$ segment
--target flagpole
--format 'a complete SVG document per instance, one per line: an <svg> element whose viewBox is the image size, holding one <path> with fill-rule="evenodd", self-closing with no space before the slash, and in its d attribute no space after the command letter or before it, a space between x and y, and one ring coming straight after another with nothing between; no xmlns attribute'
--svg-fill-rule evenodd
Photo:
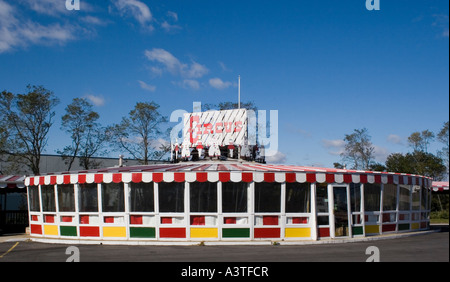
<svg viewBox="0 0 450 282"><path fill-rule="evenodd" d="M240 103L241 98L240 95L241 97L240 92L240 76L239 74L238 81L238 109L240 109L241 105L241 101Z"/></svg>

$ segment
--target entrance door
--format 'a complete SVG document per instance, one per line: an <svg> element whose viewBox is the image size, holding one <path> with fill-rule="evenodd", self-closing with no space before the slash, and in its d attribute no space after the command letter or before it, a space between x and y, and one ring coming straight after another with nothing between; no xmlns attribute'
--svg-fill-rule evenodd
<svg viewBox="0 0 450 282"><path fill-rule="evenodd" d="M349 209L348 190L348 186L333 186L333 200L334 229L335 237L341 237L350 236L349 227Z"/></svg>

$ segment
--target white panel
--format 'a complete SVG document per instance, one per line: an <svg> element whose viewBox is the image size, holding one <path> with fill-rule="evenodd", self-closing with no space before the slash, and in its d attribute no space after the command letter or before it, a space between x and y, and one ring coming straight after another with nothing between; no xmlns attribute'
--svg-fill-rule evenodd
<svg viewBox="0 0 450 282"><path fill-rule="evenodd" d="M306 182L306 174L304 173L296 173L296 178L297 182L303 183Z"/></svg>
<svg viewBox="0 0 450 282"><path fill-rule="evenodd" d="M344 179L343 174L335 174L335 182L338 183L343 183Z"/></svg>
<svg viewBox="0 0 450 282"><path fill-rule="evenodd" d="M316 176L316 181L319 183L324 183L326 180L326 175L323 173L317 173Z"/></svg>

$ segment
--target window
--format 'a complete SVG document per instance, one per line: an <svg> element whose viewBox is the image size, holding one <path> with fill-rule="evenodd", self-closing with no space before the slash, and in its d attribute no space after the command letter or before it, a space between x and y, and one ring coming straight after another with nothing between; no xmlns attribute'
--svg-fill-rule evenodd
<svg viewBox="0 0 450 282"><path fill-rule="evenodd" d="M385 184L383 190L383 210L386 211L392 211L397 209L397 185L391 184Z"/></svg>
<svg viewBox="0 0 450 282"><path fill-rule="evenodd" d="M194 182L190 184L190 212L217 212L217 184L209 182L202 183L198 182Z"/></svg>
<svg viewBox="0 0 450 282"><path fill-rule="evenodd" d="M421 191L421 208L422 210L426 210L427 204L427 189L423 187L422 187L420 191Z"/></svg>
<svg viewBox="0 0 450 282"><path fill-rule="evenodd" d="M153 183L130 183L130 212L154 212L154 187Z"/></svg>
<svg viewBox="0 0 450 282"><path fill-rule="evenodd" d="M159 212L174 212L172 213L180 212L184 212L184 191L185 183L178 183L174 182L172 183L168 183L161 182L159 185Z"/></svg>
<svg viewBox="0 0 450 282"><path fill-rule="evenodd" d="M98 201L97 184L79 184L79 211L82 212L98 212Z"/></svg>
<svg viewBox="0 0 450 282"><path fill-rule="evenodd" d="M58 185L58 197L59 211L62 212L75 212L75 207L74 190L72 185Z"/></svg>
<svg viewBox="0 0 450 282"><path fill-rule="evenodd" d="M267 183L264 182L260 183L255 183L255 212L280 212L281 208L281 184L275 183Z"/></svg>
<svg viewBox="0 0 450 282"><path fill-rule="evenodd" d="M412 195L412 209L415 210L419 210L420 208L420 186L415 186L417 185L413 186Z"/></svg>
<svg viewBox="0 0 450 282"><path fill-rule="evenodd" d="M354 212L360 212L361 210L361 193L360 184L350 183L350 193L351 207L351 211Z"/></svg>
<svg viewBox="0 0 450 282"><path fill-rule="evenodd" d="M55 195L54 186L41 186L42 200L43 211L46 212L54 212L56 211L55 202Z"/></svg>
<svg viewBox="0 0 450 282"><path fill-rule="evenodd" d="M236 183L230 182L223 182L222 185L222 212L227 213L243 213L247 212L247 190L248 184L243 182Z"/></svg>
<svg viewBox="0 0 450 282"><path fill-rule="evenodd" d="M103 183L102 186L102 212L124 212L124 188L123 183L111 183L107 184Z"/></svg>
<svg viewBox="0 0 450 282"><path fill-rule="evenodd" d="M317 212L320 212L327 213L329 209L328 208L328 195L327 184L325 183L317 183L316 186L316 192L317 198L316 196L317 206Z"/></svg>
<svg viewBox="0 0 450 282"><path fill-rule="evenodd" d="M39 190L37 186L30 186L28 188L30 211L34 211L39 212L40 210L39 194Z"/></svg>
<svg viewBox="0 0 450 282"><path fill-rule="evenodd" d="M381 188L380 184L370 184L368 183L364 185L364 197L365 211L380 211L381 190Z"/></svg>
<svg viewBox="0 0 450 282"><path fill-rule="evenodd" d="M286 207L286 213L310 213L310 191L311 193L310 183L286 183L286 197L285 201Z"/></svg>
<svg viewBox="0 0 450 282"><path fill-rule="evenodd" d="M411 186L407 185L400 185L400 191L399 206L399 210L405 211L409 211L410 209L410 192Z"/></svg>

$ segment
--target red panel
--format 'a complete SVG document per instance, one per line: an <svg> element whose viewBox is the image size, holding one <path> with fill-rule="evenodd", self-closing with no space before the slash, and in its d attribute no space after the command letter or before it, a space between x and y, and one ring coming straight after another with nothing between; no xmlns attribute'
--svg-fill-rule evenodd
<svg viewBox="0 0 450 282"><path fill-rule="evenodd" d="M270 183L275 181L275 177L274 173L264 173L264 181Z"/></svg>
<svg viewBox="0 0 450 282"><path fill-rule="evenodd" d="M62 222L72 222L72 217L70 216L62 216L61 219Z"/></svg>
<svg viewBox="0 0 450 282"><path fill-rule="evenodd" d="M104 223L114 223L114 217L104 217Z"/></svg>
<svg viewBox="0 0 450 282"><path fill-rule="evenodd" d="M386 232L395 231L396 229L396 224L390 224L386 225L383 225L382 228L382 232Z"/></svg>
<svg viewBox="0 0 450 282"><path fill-rule="evenodd" d="M103 181L103 174L95 174L94 179L95 183L102 183Z"/></svg>
<svg viewBox="0 0 450 282"><path fill-rule="evenodd" d="M31 220L34 221L38 221L38 216L36 215L31 215Z"/></svg>
<svg viewBox="0 0 450 282"><path fill-rule="evenodd" d="M308 222L308 217L295 217L292 219L292 223L295 224L307 224Z"/></svg>
<svg viewBox="0 0 450 282"><path fill-rule="evenodd" d="M80 236L85 237L98 237L100 236L99 227L84 226L80 226Z"/></svg>
<svg viewBox="0 0 450 282"><path fill-rule="evenodd" d="M130 224L143 224L143 217L139 215L130 215Z"/></svg>
<svg viewBox="0 0 450 282"><path fill-rule="evenodd" d="M185 182L185 173L177 172L179 173L174 173L174 181L177 182Z"/></svg>
<svg viewBox="0 0 450 282"><path fill-rule="evenodd" d="M225 217L224 219L224 223L227 224L236 224L236 218L234 217Z"/></svg>
<svg viewBox="0 0 450 282"><path fill-rule="evenodd" d="M315 174L307 173L306 176L306 181L310 183L312 183L316 182L316 176Z"/></svg>
<svg viewBox="0 0 450 282"><path fill-rule="evenodd" d="M30 184L28 185L33 186L35 185L34 182L34 177L31 177L30 180Z"/></svg>
<svg viewBox="0 0 450 282"><path fill-rule="evenodd" d="M326 174L326 183L335 183L335 179L334 174Z"/></svg>
<svg viewBox="0 0 450 282"><path fill-rule="evenodd" d="M31 224L30 226L30 230L31 234L42 234L42 227L41 225L37 225Z"/></svg>
<svg viewBox="0 0 450 282"><path fill-rule="evenodd" d="M278 216L263 216L263 225L278 225Z"/></svg>
<svg viewBox="0 0 450 282"><path fill-rule="evenodd" d="M55 223L55 216L53 215L45 215L44 220L44 222L49 223Z"/></svg>
<svg viewBox="0 0 450 282"><path fill-rule="evenodd" d="M365 174L361 174L360 177L360 183L364 184L367 183L367 175Z"/></svg>
<svg viewBox="0 0 450 282"><path fill-rule="evenodd" d="M248 183L253 181L253 173L244 173L246 172L242 173L242 180L243 182L247 182Z"/></svg>
<svg viewBox="0 0 450 282"><path fill-rule="evenodd" d="M193 225L205 225L205 216L191 216L190 219L190 224Z"/></svg>
<svg viewBox="0 0 450 282"><path fill-rule="evenodd" d="M172 224L172 218L170 217L161 217L161 224Z"/></svg>
<svg viewBox="0 0 450 282"><path fill-rule="evenodd" d="M186 238L186 229L184 228L160 228L160 238Z"/></svg>
<svg viewBox="0 0 450 282"><path fill-rule="evenodd" d="M345 174L343 175L344 183L352 183L352 175L350 174Z"/></svg>
<svg viewBox="0 0 450 282"><path fill-rule="evenodd" d="M330 237L330 232L329 228L319 228L319 237Z"/></svg>
<svg viewBox="0 0 450 282"><path fill-rule="evenodd" d="M51 185L55 185L56 183L57 177L55 176L50 176L50 183Z"/></svg>
<svg viewBox="0 0 450 282"><path fill-rule="evenodd" d="M163 173L153 173L153 181L158 183L163 181Z"/></svg>
<svg viewBox="0 0 450 282"><path fill-rule="evenodd" d="M80 215L80 224L89 224L89 215Z"/></svg>
<svg viewBox="0 0 450 282"><path fill-rule="evenodd" d="M78 183L83 184L87 183L86 182L86 175L79 175L78 178Z"/></svg>
<svg viewBox="0 0 450 282"><path fill-rule="evenodd" d="M39 184L41 185L45 185L45 177L43 176L42 175L39 179Z"/></svg>
<svg viewBox="0 0 450 282"><path fill-rule="evenodd" d="M375 181L375 183L381 183L381 175L374 175Z"/></svg>
<svg viewBox="0 0 450 282"><path fill-rule="evenodd" d="M208 175L206 174L208 173L205 173L201 172L203 173L198 172L197 174L196 172L196 180L199 182L207 182Z"/></svg>
<svg viewBox="0 0 450 282"><path fill-rule="evenodd" d="M66 184L70 184L70 175L64 175L63 178L63 183Z"/></svg>
<svg viewBox="0 0 450 282"><path fill-rule="evenodd" d="M230 180L230 173L226 172L227 173L223 172L220 172L219 175L219 181L224 182L229 182Z"/></svg>
<svg viewBox="0 0 450 282"><path fill-rule="evenodd" d="M292 183L296 181L296 174L294 173L287 173L285 174L286 180L287 183Z"/></svg>
<svg viewBox="0 0 450 282"><path fill-rule="evenodd" d="M279 238L280 236L280 228L255 228L254 231L254 237L257 238Z"/></svg>
<svg viewBox="0 0 450 282"><path fill-rule="evenodd" d="M132 176L132 182L134 183L138 183L142 182L142 173L133 173Z"/></svg>
<svg viewBox="0 0 450 282"><path fill-rule="evenodd" d="M120 173L115 173L117 174L113 174L113 176L112 180L114 183L118 183L122 182L122 174Z"/></svg>

